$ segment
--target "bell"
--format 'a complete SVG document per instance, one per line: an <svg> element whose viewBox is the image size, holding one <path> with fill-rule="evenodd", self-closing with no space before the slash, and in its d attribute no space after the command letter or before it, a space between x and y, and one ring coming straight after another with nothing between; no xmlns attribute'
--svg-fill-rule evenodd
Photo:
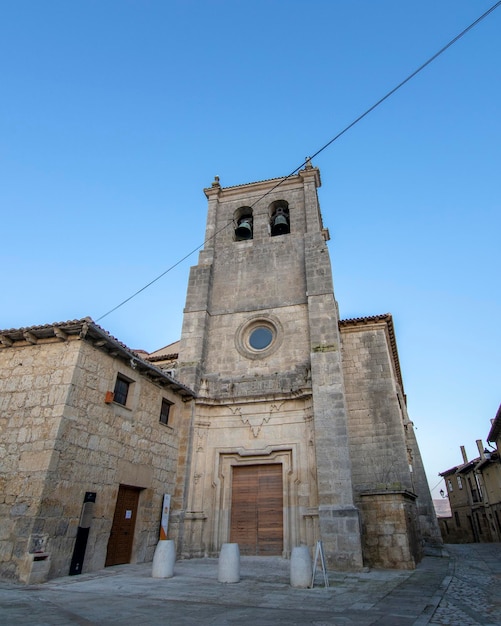
<svg viewBox="0 0 501 626"><path fill-rule="evenodd" d="M238 239L245 240L252 238L252 227L249 218L243 218L239 223L235 230L235 234Z"/></svg>
<svg viewBox="0 0 501 626"><path fill-rule="evenodd" d="M272 236L275 236L289 233L290 231L289 223L287 219L284 214L280 213L274 218L273 225L271 231Z"/></svg>

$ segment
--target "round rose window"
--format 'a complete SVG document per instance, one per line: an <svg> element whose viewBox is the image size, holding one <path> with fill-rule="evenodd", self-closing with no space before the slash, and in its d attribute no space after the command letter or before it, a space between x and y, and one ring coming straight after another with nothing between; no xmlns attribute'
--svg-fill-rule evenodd
<svg viewBox="0 0 501 626"><path fill-rule="evenodd" d="M283 330L279 320L275 315L267 313L253 316L242 323L237 330L235 337L235 346L240 353L247 358L254 359L262 359L266 358L275 352L281 345L283 338Z"/></svg>
<svg viewBox="0 0 501 626"><path fill-rule="evenodd" d="M270 328L262 326L254 329L250 332L249 339L249 343L251 347L255 350L263 350L267 348L271 343L273 339L273 334Z"/></svg>

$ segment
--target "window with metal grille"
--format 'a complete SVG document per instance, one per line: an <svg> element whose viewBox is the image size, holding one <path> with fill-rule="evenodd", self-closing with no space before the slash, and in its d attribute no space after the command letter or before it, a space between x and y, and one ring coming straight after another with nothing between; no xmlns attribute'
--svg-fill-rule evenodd
<svg viewBox="0 0 501 626"><path fill-rule="evenodd" d="M117 403L125 406L126 405L128 393L130 385L130 381L120 375L118 375L116 380L113 400Z"/></svg>
<svg viewBox="0 0 501 626"><path fill-rule="evenodd" d="M164 398L162 401L161 411L159 420L161 424L162 423L167 425L169 417L170 409L173 403L169 401Z"/></svg>

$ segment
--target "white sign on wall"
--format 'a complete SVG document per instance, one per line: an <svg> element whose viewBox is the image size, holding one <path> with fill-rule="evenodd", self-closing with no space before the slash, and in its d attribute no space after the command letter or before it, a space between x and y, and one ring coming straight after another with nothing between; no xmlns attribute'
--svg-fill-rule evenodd
<svg viewBox="0 0 501 626"><path fill-rule="evenodd" d="M170 510L170 506L171 494L164 494L163 501L161 520L160 533L160 540L167 540L168 527Z"/></svg>

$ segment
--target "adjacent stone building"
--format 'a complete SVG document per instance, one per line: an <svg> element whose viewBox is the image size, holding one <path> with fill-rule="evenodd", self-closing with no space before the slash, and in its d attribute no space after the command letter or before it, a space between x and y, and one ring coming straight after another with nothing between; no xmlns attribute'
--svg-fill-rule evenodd
<svg viewBox="0 0 501 626"><path fill-rule="evenodd" d="M440 527L444 541L448 543L495 542L501 541L501 461L498 448L489 450L485 448L481 440L476 441L479 454L476 458L468 460L464 446L461 445L462 463L439 474L444 478L451 511L450 516L439 518ZM500 440L499 433L500 425L499 420L500 410L497 414L487 439L498 444Z"/></svg>
<svg viewBox="0 0 501 626"><path fill-rule="evenodd" d="M184 480L182 474L186 456L192 392L112 337L89 319L0 332L0 576L32 583L52 577L95 570L112 564L150 561L159 536L159 526L164 493L172 495L171 535L177 537L176 511L181 507Z"/></svg>
<svg viewBox="0 0 501 626"><path fill-rule="evenodd" d="M217 555L224 542L237 542L243 554L288 556L294 546L304 544L313 548L320 539L328 562L333 568L360 569L363 565L412 568L421 557L425 543L441 543L440 535L413 428L407 412L391 315L340 321L333 288L327 240L317 196L321 173L309 163L296 176L222 188L217 177L205 192L208 199L208 214L204 249L190 275L179 354L166 354L166 368L175 368L176 377L196 392L191 460L185 506L184 539L179 551L185 556ZM152 354L158 365L162 366L161 354Z"/></svg>

